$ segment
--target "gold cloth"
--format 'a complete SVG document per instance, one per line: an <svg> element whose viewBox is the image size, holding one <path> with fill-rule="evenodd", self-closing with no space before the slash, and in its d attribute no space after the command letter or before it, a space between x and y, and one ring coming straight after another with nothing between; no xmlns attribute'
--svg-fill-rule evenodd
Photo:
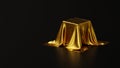
<svg viewBox="0 0 120 68"><path fill-rule="evenodd" d="M96 37L92 24L90 20L83 19L79 18L72 18L65 21L62 21L62 23L60 27L59 31L55 40L47 42L49 43L47 44L52 44L52 46L54 46L58 47L62 45L66 47L68 49L75 50L73 49L77 50L75 49L81 49L82 45L82 44L91 45L104 45L104 43L99 43Z"/></svg>

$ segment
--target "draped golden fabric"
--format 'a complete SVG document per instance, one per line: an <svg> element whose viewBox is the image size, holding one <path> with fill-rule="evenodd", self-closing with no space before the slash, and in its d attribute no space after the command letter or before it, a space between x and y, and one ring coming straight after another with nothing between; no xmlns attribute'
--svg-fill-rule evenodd
<svg viewBox="0 0 120 68"><path fill-rule="evenodd" d="M56 39L52 41L49 41L48 44L52 44L52 46L54 46L58 47L62 45L66 47L68 49L72 50L76 49L74 50L79 49L81 49L82 45L82 44L93 45L103 45L103 43L99 43L96 37L92 24L90 20L83 19L79 18L72 18L65 21L62 21L62 23L58 32Z"/></svg>

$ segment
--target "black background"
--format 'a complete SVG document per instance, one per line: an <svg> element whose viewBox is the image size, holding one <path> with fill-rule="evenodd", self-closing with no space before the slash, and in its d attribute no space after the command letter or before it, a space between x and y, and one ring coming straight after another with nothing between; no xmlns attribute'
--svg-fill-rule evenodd
<svg viewBox="0 0 120 68"><path fill-rule="evenodd" d="M27 68L32 66L36 68L38 67L43 68L47 67L47 66L52 68L53 67L57 68L61 66L59 63L55 63L57 62L56 58L54 48L52 49L48 47L43 47L43 43L47 42L47 41L55 39L57 32L62 21L63 20L75 17L77 17L91 20L92 23L96 34L98 39L100 40L104 40L110 42L106 48L100 48L100 54L98 51L98 56L100 56L99 60L96 60L96 65L97 66L91 65L92 68L94 67L97 68L110 67L115 66L112 64L117 63L114 61L117 56L117 51L119 50L119 46L120 45L116 44L118 40L117 39L119 34L118 33L119 29L118 28L119 20L118 13L117 13L119 8L117 7L118 5L115 1L95 0L57 0L53 1L49 0L41 0L39 1L27 0L20 1L7 1L1 2L1 9L0 18L0 22L1 46L1 54L0 54L2 61L2 65L1 65L3 68L6 67ZM67 68L67 62L64 67L64 64L63 67ZM87 66L89 66L89 62L88 64L82 64ZM79 65L78 67L76 66L75 68L79 68ZM100 63L104 63L102 64L100 66ZM51 54L50 56L47 54Z"/></svg>

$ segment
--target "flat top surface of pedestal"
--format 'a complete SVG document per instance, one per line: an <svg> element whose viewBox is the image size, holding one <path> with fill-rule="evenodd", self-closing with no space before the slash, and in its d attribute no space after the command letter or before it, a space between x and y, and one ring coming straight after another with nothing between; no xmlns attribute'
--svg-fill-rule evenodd
<svg viewBox="0 0 120 68"><path fill-rule="evenodd" d="M81 23L85 22L90 21L90 20L79 18L69 18L71 19L67 19L66 21L78 24Z"/></svg>

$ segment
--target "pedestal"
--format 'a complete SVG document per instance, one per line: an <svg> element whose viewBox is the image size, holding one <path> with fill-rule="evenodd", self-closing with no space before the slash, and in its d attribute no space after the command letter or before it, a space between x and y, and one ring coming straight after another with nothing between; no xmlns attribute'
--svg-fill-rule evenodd
<svg viewBox="0 0 120 68"><path fill-rule="evenodd" d="M89 45L93 45L97 46L100 45L104 45L104 43L100 42L98 42L98 41L95 34L91 21L89 20L78 18L73 18L63 21L62 22L62 23L58 32L56 39L52 41L49 41L48 44L50 44L50 45L58 47L62 45L63 46L70 50L77 50L81 49L83 43L84 44Z"/></svg>

